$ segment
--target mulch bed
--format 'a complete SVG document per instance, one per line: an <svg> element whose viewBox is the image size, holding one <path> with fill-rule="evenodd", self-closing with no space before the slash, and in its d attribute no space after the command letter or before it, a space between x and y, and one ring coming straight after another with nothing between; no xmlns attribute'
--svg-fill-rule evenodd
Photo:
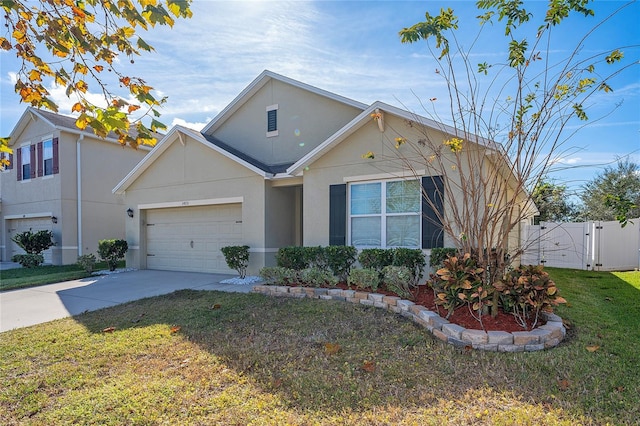
<svg viewBox="0 0 640 426"><path fill-rule="evenodd" d="M478 320L472 315L467 306L463 306L456 309L451 316L447 318L449 322L459 325L467 329L482 329L484 325L484 331L503 331L507 332L526 331L531 330L533 325L532 321L528 321L528 328L525 330L516 320L514 316L501 310L495 318L490 315L482 315L482 327ZM439 314L443 319L447 314L447 310L444 308L435 304L435 297L433 291L427 284L419 285L413 293L414 297L413 302ZM358 291L371 292L369 289L350 288L346 283L339 283L336 287L345 290L349 289ZM376 293L395 296L396 294L385 290L384 288L380 288L375 291ZM540 317L536 326L544 325L544 321Z"/></svg>

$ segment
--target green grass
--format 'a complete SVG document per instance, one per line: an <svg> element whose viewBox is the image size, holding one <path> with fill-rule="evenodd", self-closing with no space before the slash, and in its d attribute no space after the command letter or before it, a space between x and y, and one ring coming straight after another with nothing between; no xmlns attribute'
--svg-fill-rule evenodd
<svg viewBox="0 0 640 426"><path fill-rule="evenodd" d="M87 273L84 269L74 264L75 265L51 266L53 265L40 266L33 268L17 268L0 271L0 291L31 287L47 284L73 280L85 278L91 275ZM106 262L98 262L95 266L94 270L98 270L107 269ZM118 267L124 267L124 261L121 261Z"/></svg>
<svg viewBox="0 0 640 426"><path fill-rule="evenodd" d="M433 339L429 333L400 316L377 309L342 302L266 297L262 295L188 291L147 299L37 326L3 333L0 344L0 424L142 424L281 425L482 424L513 425L637 424L640 414L640 272L617 274L549 269L570 304L557 312L572 324L567 340L552 350L530 353L492 353L457 349ZM340 345L336 354L327 353L326 344ZM114 332L102 331L113 326Z"/></svg>

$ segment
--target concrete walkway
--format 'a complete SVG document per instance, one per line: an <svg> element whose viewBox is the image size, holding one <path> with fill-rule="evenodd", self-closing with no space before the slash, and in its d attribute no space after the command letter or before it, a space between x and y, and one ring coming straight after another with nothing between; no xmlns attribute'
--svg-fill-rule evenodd
<svg viewBox="0 0 640 426"><path fill-rule="evenodd" d="M95 276L83 279L23 289L0 292L0 332L42 323L139 299L170 293L180 289L213 290L237 292L250 292L255 284L221 284L221 281L235 277L231 275L146 270L140 270Z"/></svg>

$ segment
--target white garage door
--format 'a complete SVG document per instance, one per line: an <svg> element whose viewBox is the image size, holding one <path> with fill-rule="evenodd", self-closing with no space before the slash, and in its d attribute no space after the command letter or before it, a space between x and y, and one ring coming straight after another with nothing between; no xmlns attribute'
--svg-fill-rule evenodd
<svg viewBox="0 0 640 426"><path fill-rule="evenodd" d="M226 204L224 205L170 208L149 210L147 214L147 268L151 269L219 273L235 273L227 265L219 248L231 245L240 245L242 238L242 209L241 204Z"/></svg>
<svg viewBox="0 0 640 426"><path fill-rule="evenodd" d="M10 220L9 225L9 230L8 234L9 238L9 248L10 246L9 260L13 255L20 254L26 253L11 239L18 234L30 230L34 233L43 230L52 231L52 223L50 217L45 218L39 218L17 219ZM44 257L44 264L52 264L52 250L51 248L41 253Z"/></svg>

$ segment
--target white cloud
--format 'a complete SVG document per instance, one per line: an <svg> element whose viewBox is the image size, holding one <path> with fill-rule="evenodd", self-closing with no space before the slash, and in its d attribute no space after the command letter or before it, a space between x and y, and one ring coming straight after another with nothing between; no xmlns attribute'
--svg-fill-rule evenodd
<svg viewBox="0 0 640 426"><path fill-rule="evenodd" d="M170 127L172 127L178 125L192 129L198 131L202 130L208 123L208 121L204 122L196 123L198 122L188 122L180 118L174 118L172 122Z"/></svg>

